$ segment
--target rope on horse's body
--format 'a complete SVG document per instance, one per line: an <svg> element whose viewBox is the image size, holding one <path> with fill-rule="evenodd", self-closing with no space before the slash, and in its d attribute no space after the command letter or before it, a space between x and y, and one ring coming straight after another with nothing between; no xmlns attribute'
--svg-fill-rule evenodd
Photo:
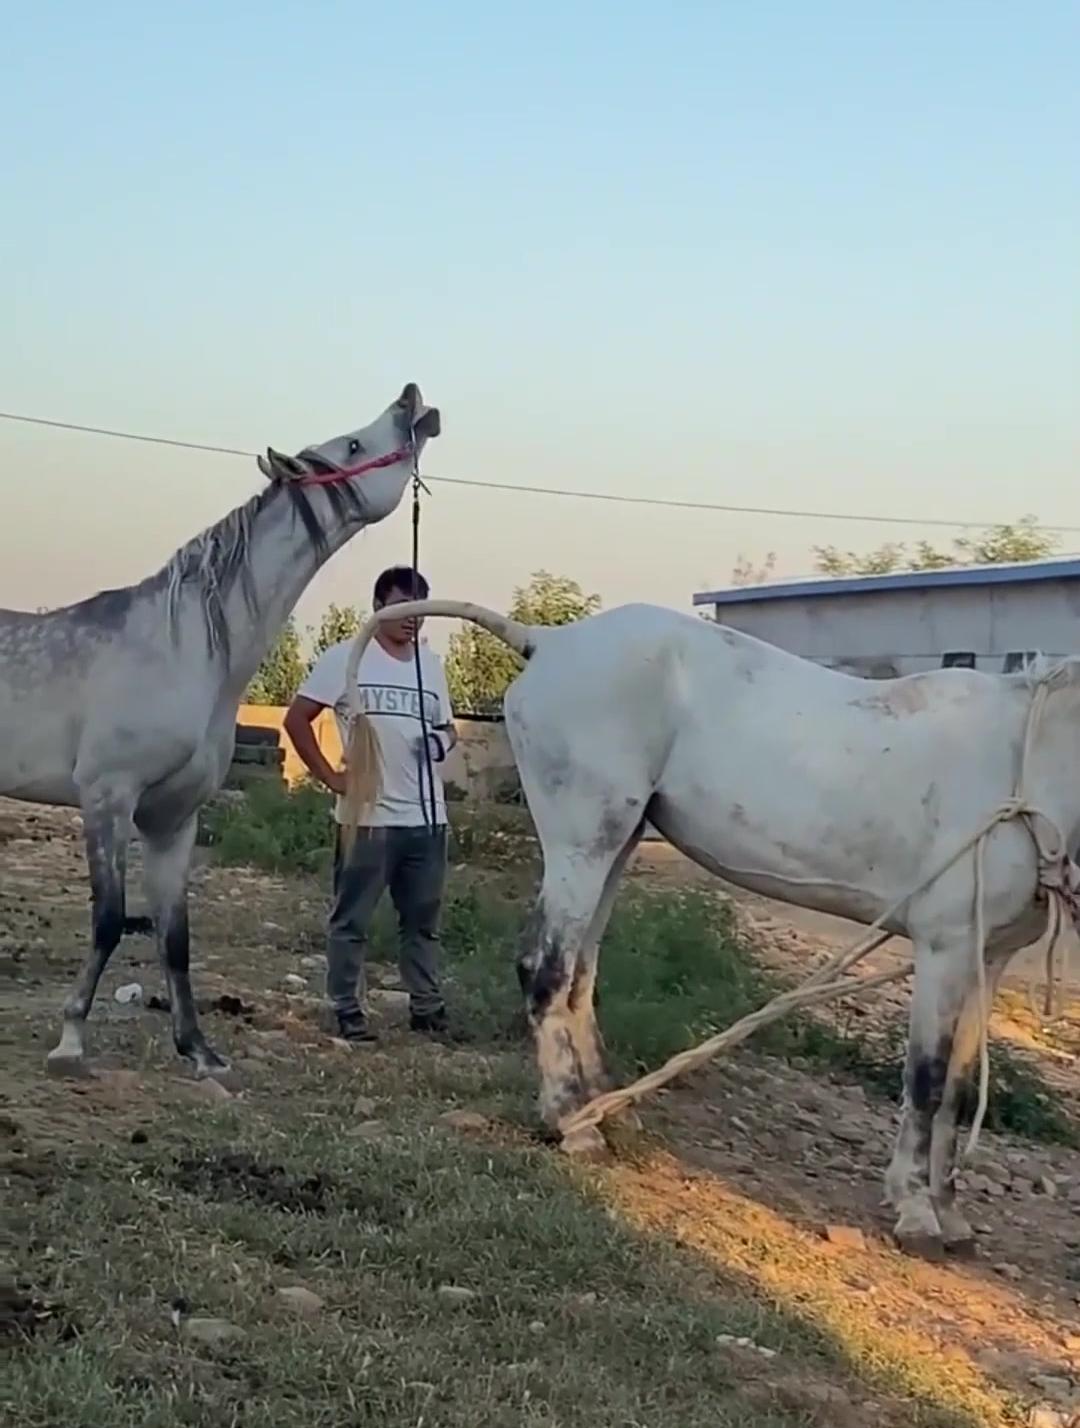
<svg viewBox="0 0 1080 1428"><path fill-rule="evenodd" d="M599 1095L560 1122L559 1128L564 1138L596 1126L688 1072L694 1071L728 1048L799 1007L820 1004L846 996L861 996L875 987L909 976L910 966L861 978L844 978L846 972L892 936L880 929L899 909L951 869L965 854L974 848L974 913L980 1024L980 1079L978 1104L966 1149L967 1156L974 1151L987 1109L989 1093L989 1060L988 1037L989 1008L986 1000L984 851L987 838L999 824L1023 817L1034 840L1039 858L1039 884L1046 890L1051 941L1047 956L1050 966L1069 911L1080 929L1080 887L1074 887L1064 837L1054 821L1025 798L1024 787L1031 751L1051 684L1058 672L1055 667L1037 682L1026 720L1020 771L1014 796L1002 804L943 864L873 921L859 940L833 956L798 986L774 998L764 1006L698 1045L679 1053L628 1086ZM1057 842L1050 850L1039 834L1038 820L1047 825Z"/></svg>

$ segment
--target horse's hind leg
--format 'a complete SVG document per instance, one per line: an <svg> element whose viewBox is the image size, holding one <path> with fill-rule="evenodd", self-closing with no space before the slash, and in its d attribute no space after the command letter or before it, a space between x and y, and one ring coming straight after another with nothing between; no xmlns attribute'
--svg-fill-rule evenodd
<svg viewBox="0 0 1080 1428"><path fill-rule="evenodd" d="M946 1246L962 1251L974 1243L974 1231L955 1206L956 1189L954 1180L958 1133L961 1117L978 1103L971 1072L978 1058L981 1020L979 993L976 985L966 998L955 1027L941 1104L933 1122L929 1159L929 1187ZM986 973L987 1017L999 982L1011 956L1011 950L988 955Z"/></svg>
<svg viewBox="0 0 1080 1428"><path fill-rule="evenodd" d="M583 1091L586 1099L591 1099L609 1089L610 1082L604 1065L603 1044L596 1017L597 998L595 989L600 945L610 919L622 874L640 840L644 827L642 822L634 831L621 851L617 855L607 876L602 894L580 949L572 980L569 1001L570 1015L575 1024L574 1040L578 1048L581 1062ZM625 1126L633 1126L638 1119L631 1108L618 1117Z"/></svg>
<svg viewBox="0 0 1080 1428"><path fill-rule="evenodd" d="M603 1086L603 1067L592 1005L597 946L616 892L619 871L629 853L628 845L638 820L634 816L629 827L595 832L590 839L560 839L557 843L543 836L543 824L537 822L544 848L544 878L527 945L518 960L518 974L534 1036L540 1077L540 1107L542 1119L553 1129Z"/></svg>
<svg viewBox="0 0 1080 1428"><path fill-rule="evenodd" d="M85 1025L101 975L123 934L125 921L125 887L127 852L131 836L134 798L126 792L87 789L83 792L82 807L85 846L91 886L92 902L91 949L78 980L69 993L63 1008L63 1026L59 1044L47 1055L46 1066L49 1074L63 1076L85 1076Z"/></svg>
<svg viewBox="0 0 1080 1428"><path fill-rule="evenodd" d="M886 1195L898 1212L894 1235L901 1247L923 1256L939 1258L944 1252L942 1227L930 1191L929 1167L933 1122L942 1104L958 1017L969 991L971 982L970 931L966 930L950 940L933 942L914 939L915 976L911 1002L909 1037L904 1079L903 1111L892 1160L886 1176Z"/></svg>
<svg viewBox="0 0 1080 1428"><path fill-rule="evenodd" d="M153 914L160 960L170 999L174 1043L178 1053L193 1062L199 1076L219 1075L228 1071L230 1065L209 1046L199 1026L189 973L190 949L188 906L188 881L198 822L196 813L177 829L140 828L143 846L144 883Z"/></svg>

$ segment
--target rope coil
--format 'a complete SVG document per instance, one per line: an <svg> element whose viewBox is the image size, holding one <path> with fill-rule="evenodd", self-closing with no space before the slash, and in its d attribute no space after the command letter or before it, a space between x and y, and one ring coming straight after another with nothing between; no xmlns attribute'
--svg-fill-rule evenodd
<svg viewBox="0 0 1080 1428"><path fill-rule="evenodd" d="M989 1090L988 1006L986 997L984 852L987 839L998 825L1020 818L1027 824L1038 853L1039 885L1047 893L1049 942L1047 964L1050 971L1067 922L1073 919L1080 933L1080 869L1070 860L1062 832L1054 820L1027 800L1024 790L1028 765L1049 692L1063 671L1059 664L1036 680L1026 720L1020 768L1015 791L942 865L875 919L856 942L836 954L801 983L697 1046L683 1051L629 1085L599 1095L560 1122L559 1129L564 1139L596 1126L680 1077L703 1066L718 1054L799 1007L821 1004L847 996L861 996L878 986L910 976L911 966L863 977L849 978L843 975L892 936L880 929L906 902L921 893L974 848L974 913L980 1024L980 1071L978 1104L965 1152L969 1157L975 1149L988 1106ZM1040 836L1040 824L1053 837L1051 842Z"/></svg>

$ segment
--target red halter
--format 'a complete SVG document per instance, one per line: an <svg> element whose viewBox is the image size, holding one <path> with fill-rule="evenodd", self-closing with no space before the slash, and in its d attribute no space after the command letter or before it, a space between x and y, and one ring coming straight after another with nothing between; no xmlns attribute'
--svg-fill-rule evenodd
<svg viewBox="0 0 1080 1428"><path fill-rule="evenodd" d="M414 463L414 449L411 444L381 456L367 459L351 467L344 467L333 471L321 473L312 473L297 479L296 484L303 486L332 485L340 483L372 471L404 462Z"/></svg>

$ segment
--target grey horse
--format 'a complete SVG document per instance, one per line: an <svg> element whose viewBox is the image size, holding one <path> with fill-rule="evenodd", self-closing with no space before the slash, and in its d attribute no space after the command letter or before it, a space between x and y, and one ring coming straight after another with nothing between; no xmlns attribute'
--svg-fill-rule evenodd
<svg viewBox="0 0 1080 1428"><path fill-rule="evenodd" d="M135 585L99 593L79 603L39 614L0 610L0 794L20 800L81 809L92 900L91 952L64 1005L62 1035L46 1061L50 1074L85 1075L85 1023L103 970L124 933L153 931L169 995L175 1047L204 1076L227 1072L229 1064L211 1048L200 1029L189 976L188 880L200 805L221 785L232 757L238 707L250 679L317 570L360 529L390 516L402 500L424 443L440 433L439 410L424 405L419 388L411 383L369 426L286 456L270 448L256 460L269 485L178 549L161 570ZM128 846L138 830L150 918L129 918L125 911L125 877Z"/></svg>

